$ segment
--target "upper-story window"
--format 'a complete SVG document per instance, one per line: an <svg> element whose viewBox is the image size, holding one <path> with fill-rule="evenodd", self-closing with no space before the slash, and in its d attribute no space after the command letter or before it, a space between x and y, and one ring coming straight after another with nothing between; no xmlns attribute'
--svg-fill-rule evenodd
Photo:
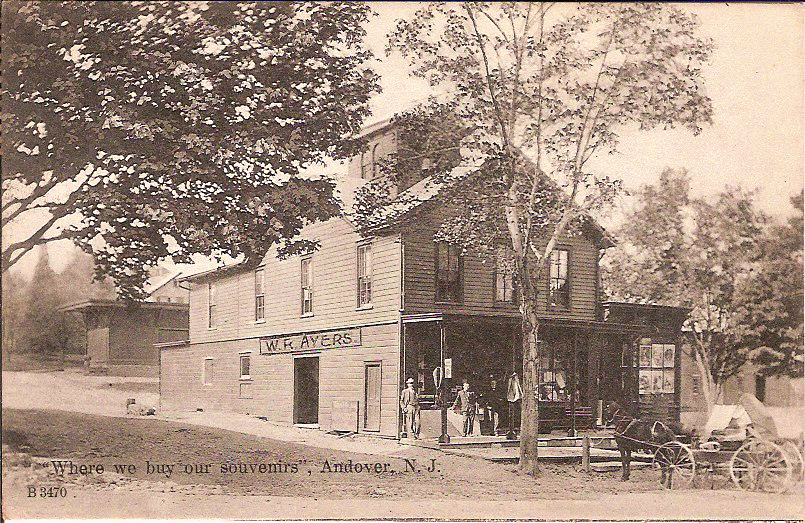
<svg viewBox="0 0 805 523"><path fill-rule="evenodd" d="M497 247L495 261L495 302L510 302L514 302L513 266L511 258L511 248L505 245L501 245Z"/></svg>
<svg viewBox="0 0 805 523"><path fill-rule="evenodd" d="M371 180L377 176L377 169L378 151L379 143L374 143L371 148L360 155L360 175L362 179Z"/></svg>
<svg viewBox="0 0 805 523"><path fill-rule="evenodd" d="M255 321L260 321L265 319L265 292L264 269L261 268L254 271L254 289Z"/></svg>
<svg viewBox="0 0 805 523"><path fill-rule="evenodd" d="M215 282L207 282L207 295L208 317L208 328L213 328L217 325L216 286Z"/></svg>
<svg viewBox="0 0 805 523"><path fill-rule="evenodd" d="M462 300L462 262L460 254L460 247L441 242L437 243L436 254L436 295L435 297L437 302L453 302L460 303Z"/></svg>
<svg viewBox="0 0 805 523"><path fill-rule="evenodd" d="M357 303L358 307L363 307L371 305L372 301L372 251L371 244L366 244L358 245L357 250Z"/></svg>
<svg viewBox="0 0 805 523"><path fill-rule="evenodd" d="M360 154L360 175L362 179L371 179L373 163L371 157L371 153L367 151Z"/></svg>
<svg viewBox="0 0 805 523"><path fill-rule="evenodd" d="M552 307L564 308L566 309L570 307L570 300L569 263L569 250L564 248L553 249L550 258L549 303Z"/></svg>
<svg viewBox="0 0 805 523"><path fill-rule="evenodd" d="M301 259L301 315L312 315L313 311L313 263L311 257Z"/></svg>

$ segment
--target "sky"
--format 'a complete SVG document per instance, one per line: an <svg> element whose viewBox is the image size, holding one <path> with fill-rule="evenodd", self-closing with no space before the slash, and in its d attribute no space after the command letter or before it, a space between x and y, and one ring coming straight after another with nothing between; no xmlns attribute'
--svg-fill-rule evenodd
<svg viewBox="0 0 805 523"><path fill-rule="evenodd" d="M697 136L680 130L623 133L618 153L596 161L589 166L597 172L622 179L627 189L656 181L664 167L685 168L690 172L693 195L700 196L717 193L727 184L757 190L756 202L761 209L781 218L791 213L789 197L803 189L803 71L803 15L805 11L802 4L680 4L700 18L703 36L712 37L716 46L711 62L705 69L706 86L714 106L714 123ZM430 89L423 80L408 77L408 64L398 55L385 56L385 38L397 18L409 16L417 8L415 3L373 3L377 15L367 26L367 44L377 57L374 67L381 77L382 92L372 99L373 114L367 122L378 121L427 97ZM50 249L51 261L57 271L70 260L71 244L53 244ZM30 274L37 256L30 253L18 263L23 274ZM201 259L193 271L209 268L211 263ZM604 226L617 221L617 214L603 219ZM632 202L625 197L618 206L625 209Z"/></svg>

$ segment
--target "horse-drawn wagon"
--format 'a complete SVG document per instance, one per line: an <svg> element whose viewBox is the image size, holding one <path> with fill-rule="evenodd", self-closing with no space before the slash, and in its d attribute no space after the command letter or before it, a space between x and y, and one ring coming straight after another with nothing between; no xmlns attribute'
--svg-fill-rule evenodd
<svg viewBox="0 0 805 523"><path fill-rule="evenodd" d="M625 480L629 478L629 463L632 451L643 451L653 455L652 463L660 473L660 483L667 488L690 488L697 478L709 474L727 475L737 487L743 490L783 492L791 489L803 479L803 437L784 437L779 434L770 416L764 412L763 406L753 397L743 397L741 405L716 405L702 434L695 438L673 431L665 423L624 417L616 418L615 439L621 452Z"/></svg>

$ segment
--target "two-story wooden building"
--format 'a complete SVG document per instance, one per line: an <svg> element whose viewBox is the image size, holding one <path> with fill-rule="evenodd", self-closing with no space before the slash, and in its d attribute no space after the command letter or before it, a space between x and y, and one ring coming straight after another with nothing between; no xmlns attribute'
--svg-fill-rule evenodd
<svg viewBox="0 0 805 523"><path fill-rule="evenodd" d="M272 248L260 262L239 264L185 278L190 287L190 342L161 348L161 401L163 409L231 411L261 416L279 422L314 425L326 430L356 431L398 437L401 425L398 398L405 379L413 376L423 397L423 436L439 433L439 415L432 408L436 392L434 376L442 375L453 390L465 379L481 390L494 378L501 384L521 368L520 316L510 275L496 269L496 262L470 253L462 256L458 248L433 241L439 218L439 196L426 192L421 181L400 189L406 194L422 192L421 205L410 205L405 212L378 224L369 235L361 235L346 216L307 226L302 236L319 241L319 248L308 255L279 260ZM540 296L543 344L538 393L545 428L567 427L577 419L595 420L606 401L618 400L657 417L679 420L677 337L686 312L677 308L604 303L600 297L598 261L609 241L601 228L593 225L580 236L561 239L554 252ZM367 130L367 151L349 163L350 179L365 180L377 175L377 160L395 149L395 128L381 124Z"/></svg>

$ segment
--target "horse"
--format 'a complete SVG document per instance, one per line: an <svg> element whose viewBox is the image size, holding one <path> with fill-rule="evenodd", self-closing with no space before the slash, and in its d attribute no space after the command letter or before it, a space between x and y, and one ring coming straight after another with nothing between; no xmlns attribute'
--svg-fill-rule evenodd
<svg viewBox="0 0 805 523"><path fill-rule="evenodd" d="M630 476L630 467L632 451L644 450L653 454L660 445L677 439L675 432L666 424L658 420L645 420L631 416L624 407L613 401L608 407L608 424L614 424L614 437L621 457L622 473L622 480L627 481ZM661 472L661 483L669 487L671 478L666 467Z"/></svg>

